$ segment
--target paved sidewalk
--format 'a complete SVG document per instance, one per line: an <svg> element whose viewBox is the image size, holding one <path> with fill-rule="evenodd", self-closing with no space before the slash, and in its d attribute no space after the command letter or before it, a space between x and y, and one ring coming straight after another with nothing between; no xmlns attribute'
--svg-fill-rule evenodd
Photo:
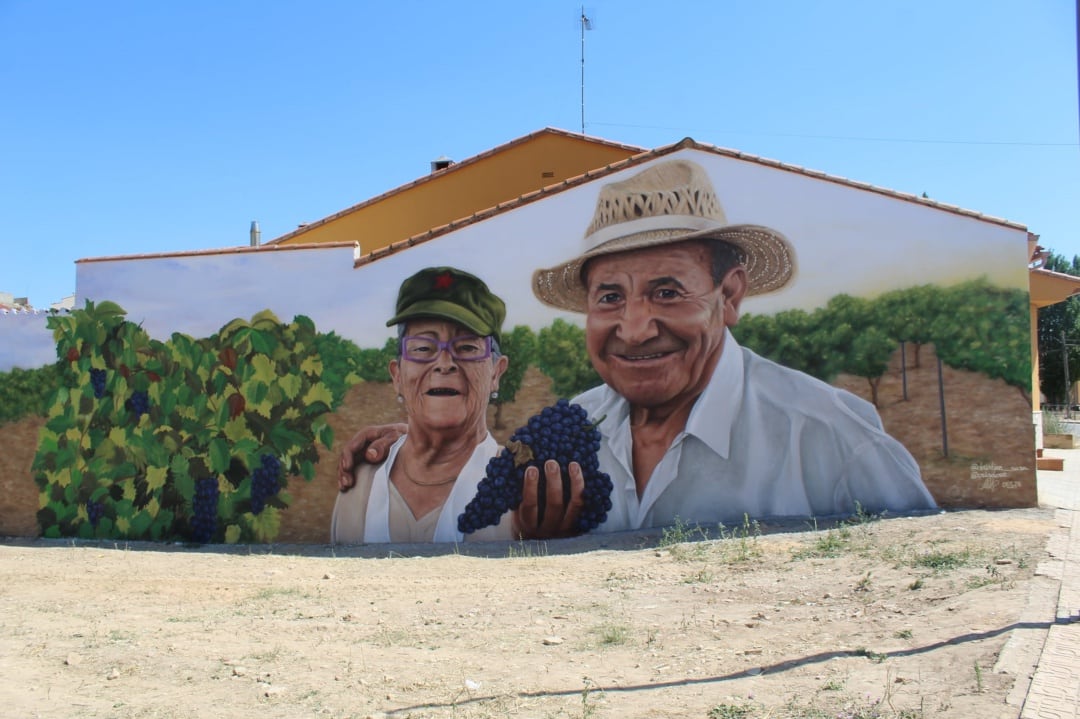
<svg viewBox="0 0 1080 719"><path fill-rule="evenodd" d="M1056 517L1062 530L1059 536L1052 537L1048 549L1061 564L1055 623L1050 627L1022 707L1020 719L1080 719L1080 450L1048 450L1043 455L1064 458L1064 471L1038 471L1037 477L1040 506L1059 508Z"/></svg>

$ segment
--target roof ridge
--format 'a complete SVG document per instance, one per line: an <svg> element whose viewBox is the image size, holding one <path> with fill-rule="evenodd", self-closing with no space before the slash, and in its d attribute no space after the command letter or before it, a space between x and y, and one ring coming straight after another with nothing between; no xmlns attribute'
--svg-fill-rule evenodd
<svg viewBox="0 0 1080 719"><path fill-rule="evenodd" d="M973 218L1018 229L1028 230L1026 225L1000 217L989 215L955 205L884 187L773 159L697 141L688 137L673 146L682 149L697 149L784 170L827 181L935 208Z"/></svg>

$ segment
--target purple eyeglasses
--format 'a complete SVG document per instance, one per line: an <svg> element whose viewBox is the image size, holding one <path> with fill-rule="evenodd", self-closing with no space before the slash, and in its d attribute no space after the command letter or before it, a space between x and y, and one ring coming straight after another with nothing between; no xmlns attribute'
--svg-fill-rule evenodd
<svg viewBox="0 0 1080 719"><path fill-rule="evenodd" d="M432 337L422 336L404 336L401 340L401 349L403 358L409 361L423 363L429 363L436 360L442 350L446 350L454 360L467 362L484 360L491 356L492 344L492 337L463 336L455 337L447 341L441 341Z"/></svg>

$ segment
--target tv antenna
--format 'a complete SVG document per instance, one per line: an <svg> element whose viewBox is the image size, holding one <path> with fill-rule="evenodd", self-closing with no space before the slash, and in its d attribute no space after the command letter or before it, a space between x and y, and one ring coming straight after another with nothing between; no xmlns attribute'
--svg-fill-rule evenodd
<svg viewBox="0 0 1080 719"><path fill-rule="evenodd" d="M580 19L581 45L581 133L585 135L585 31L593 29L593 17L589 17L595 13L587 15L584 7L582 5Z"/></svg>

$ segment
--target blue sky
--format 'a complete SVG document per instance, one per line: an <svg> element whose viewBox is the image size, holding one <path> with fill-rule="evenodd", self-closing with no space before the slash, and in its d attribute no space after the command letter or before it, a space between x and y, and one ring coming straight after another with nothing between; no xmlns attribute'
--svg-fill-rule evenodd
<svg viewBox="0 0 1080 719"><path fill-rule="evenodd" d="M431 159L444 155L460 160L546 126L581 131L581 5L569 2L274 1L0 0L0 214L3 234L0 288L44 307L75 290L75 259L123 254L247 245L249 223L258 219L265 241L427 173ZM595 21L585 44L585 133L651 149L686 137L957 205L1023 223L1059 254L1080 254L1080 154L1077 111L1076 3L1067 0L728 2L647 2L603 0L584 6ZM927 262L964 261L945 248Z"/></svg>

